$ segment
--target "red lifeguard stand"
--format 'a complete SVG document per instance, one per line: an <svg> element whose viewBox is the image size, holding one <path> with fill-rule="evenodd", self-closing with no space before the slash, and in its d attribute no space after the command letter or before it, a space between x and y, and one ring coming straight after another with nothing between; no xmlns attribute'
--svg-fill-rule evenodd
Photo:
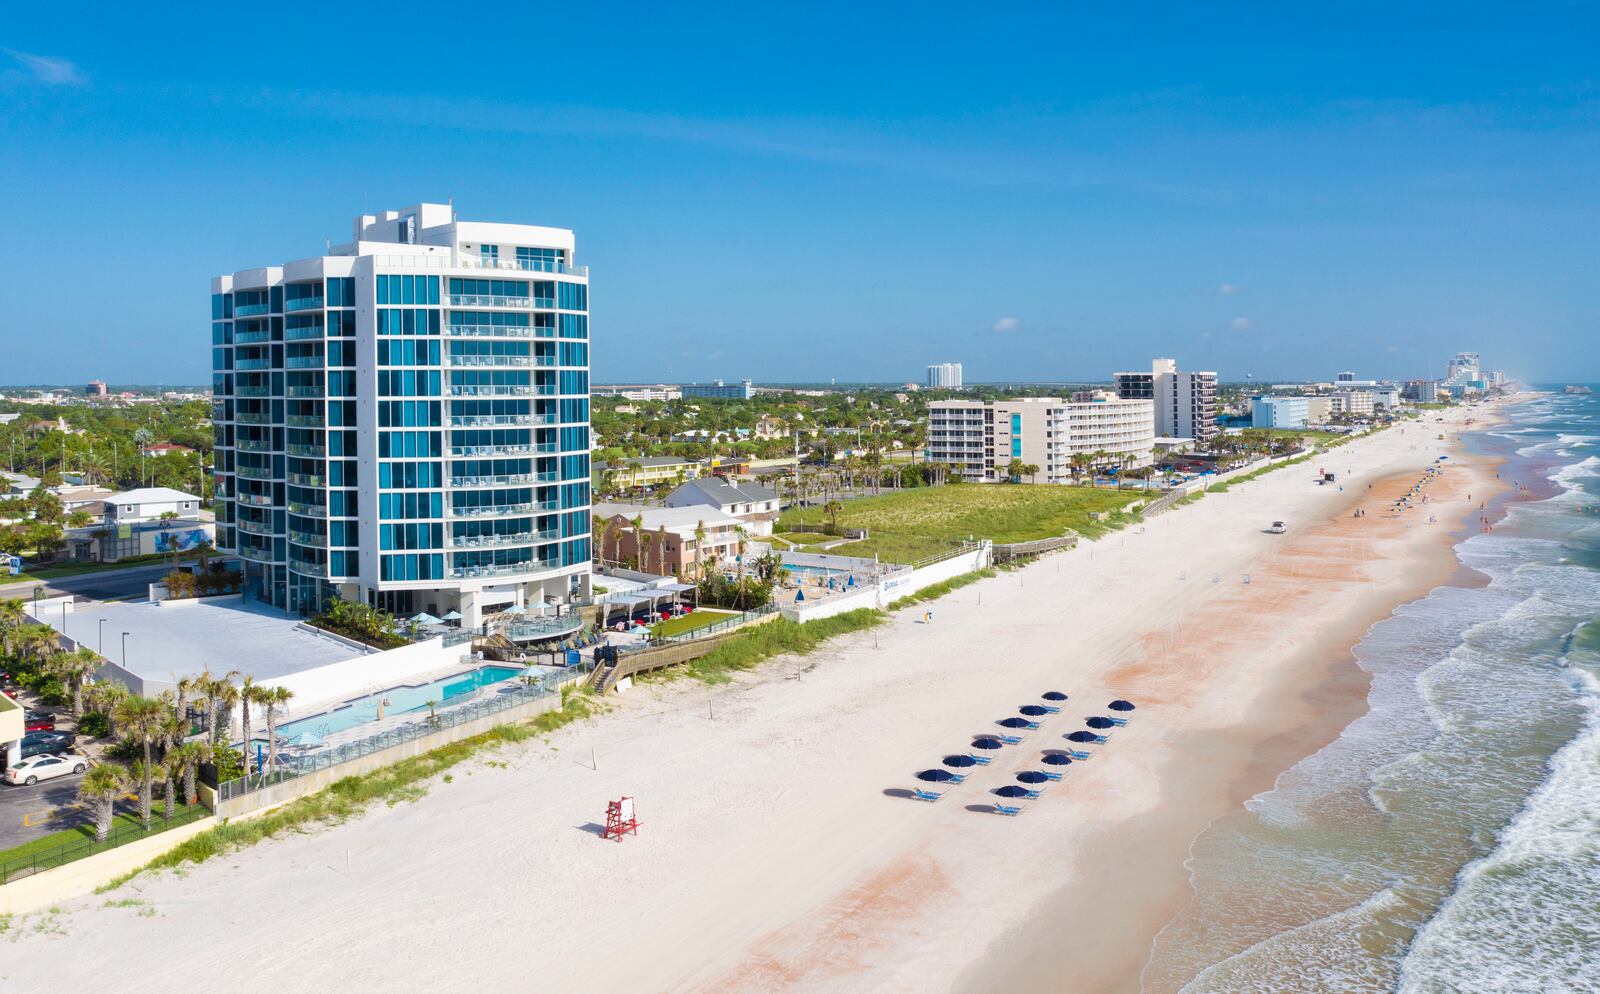
<svg viewBox="0 0 1600 994"><path fill-rule="evenodd" d="M634 801L632 797L624 796L620 800L608 802L607 815L603 838L621 841L625 833L637 834L638 823L636 817Z"/></svg>

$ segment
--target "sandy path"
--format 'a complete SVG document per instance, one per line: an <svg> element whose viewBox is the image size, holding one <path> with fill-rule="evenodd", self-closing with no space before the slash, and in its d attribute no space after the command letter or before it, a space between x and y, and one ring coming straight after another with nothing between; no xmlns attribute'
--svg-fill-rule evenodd
<svg viewBox="0 0 1600 994"><path fill-rule="evenodd" d="M0 988L22 990L92 983L114 968L121 990L160 990L179 980L228 977L234 990L900 990L983 989L1004 975L1015 990L1127 990L1155 928L1186 894L1181 858L1198 828L1332 736L1358 705L1360 685L1337 671L1359 631L1449 571L1447 525L1346 516L1367 483L1418 472L1442 451L1429 424L1357 441L1328 455L1349 491L1309 483L1314 464L1289 468L1075 551L964 589L938 603L933 626L908 610L875 635L851 636L811 658L782 660L724 689L681 683L632 691L609 716L468 767L415 803L380 809L349 824L271 843L176 874L142 877L112 896L150 902L139 908L99 908L100 898L15 926L0 954ZM1116 694L1140 701L1137 719L1015 820L971 811ZM895 797L924 769L1049 688L1073 695L1064 711L934 806ZM607 798L635 794L644 828L620 846L595 839ZM1123 874L1120 892L1092 886L1114 867ZM1448 474L1437 501L1468 476L1465 464ZM1291 522L1290 536L1262 534L1275 517ZM1058 922L1055 935L1029 921Z"/></svg>

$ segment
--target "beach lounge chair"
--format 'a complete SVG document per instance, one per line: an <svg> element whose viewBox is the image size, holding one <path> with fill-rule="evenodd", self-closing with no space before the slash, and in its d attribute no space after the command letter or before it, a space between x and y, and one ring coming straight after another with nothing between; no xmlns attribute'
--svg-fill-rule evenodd
<svg viewBox="0 0 1600 994"><path fill-rule="evenodd" d="M1092 754L1088 752L1079 750L1070 750L1063 750L1076 761L1084 761L1090 759Z"/></svg>
<svg viewBox="0 0 1600 994"><path fill-rule="evenodd" d="M969 758L979 765L989 765L993 760L989 757L976 755L974 754L967 754Z"/></svg>
<svg viewBox="0 0 1600 994"><path fill-rule="evenodd" d="M1022 741L1021 737L1017 736L1007 735L996 735L995 737L1007 744L1015 745Z"/></svg>
<svg viewBox="0 0 1600 994"><path fill-rule="evenodd" d="M1041 771L1044 776L1049 780L1054 781L1060 781L1064 778L1061 773L1049 771Z"/></svg>
<svg viewBox="0 0 1600 994"><path fill-rule="evenodd" d="M1007 816L1016 816L1020 814L1023 809L1019 806L1008 806L997 803L992 806L994 813Z"/></svg>
<svg viewBox="0 0 1600 994"><path fill-rule="evenodd" d="M1037 705L1049 713L1060 713L1061 709L1060 707L1045 705Z"/></svg>
<svg viewBox="0 0 1600 994"><path fill-rule="evenodd" d="M1113 725L1120 727L1127 725L1127 719L1113 717L1109 718Z"/></svg>
<svg viewBox="0 0 1600 994"><path fill-rule="evenodd" d="M943 792L938 792L926 790L919 788L913 788L913 795L914 799L931 802L936 802L943 796Z"/></svg>
<svg viewBox="0 0 1600 994"><path fill-rule="evenodd" d="M1040 790L1034 790L1030 789L1024 796L1028 799L1038 799L1042 793Z"/></svg>

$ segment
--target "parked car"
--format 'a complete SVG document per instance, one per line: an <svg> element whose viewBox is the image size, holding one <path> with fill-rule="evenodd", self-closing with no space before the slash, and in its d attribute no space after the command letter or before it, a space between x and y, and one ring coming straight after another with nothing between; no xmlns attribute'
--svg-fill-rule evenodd
<svg viewBox="0 0 1600 994"><path fill-rule="evenodd" d="M54 715L35 711L27 709L24 715L24 727L26 732L47 731L55 731Z"/></svg>
<svg viewBox="0 0 1600 994"><path fill-rule="evenodd" d="M87 768L87 762L84 757L53 754L45 754L25 759L5 771L4 777L6 781L14 785L32 786L40 781L73 774L82 774Z"/></svg>
<svg viewBox="0 0 1600 994"><path fill-rule="evenodd" d="M49 731L27 733L21 741L21 758L25 759L43 754L63 752L73 747L75 739L74 733Z"/></svg>
<svg viewBox="0 0 1600 994"><path fill-rule="evenodd" d="M1286 533L1286 522L1279 520L1281 521L1274 521L1268 531L1273 534L1282 534Z"/></svg>

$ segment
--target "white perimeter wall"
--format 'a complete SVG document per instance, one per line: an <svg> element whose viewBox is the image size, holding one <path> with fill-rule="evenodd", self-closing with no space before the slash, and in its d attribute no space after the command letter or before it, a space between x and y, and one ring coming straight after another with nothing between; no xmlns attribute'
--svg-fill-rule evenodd
<svg viewBox="0 0 1600 994"><path fill-rule="evenodd" d="M879 584L858 593L836 597L820 602L806 602L800 606L792 606L781 609L782 617L800 622L820 619L863 608L885 608L889 603L945 580L989 566L992 560L992 544L986 541L977 548L913 571L904 571L884 578ZM808 558L841 558L814 556Z"/></svg>

